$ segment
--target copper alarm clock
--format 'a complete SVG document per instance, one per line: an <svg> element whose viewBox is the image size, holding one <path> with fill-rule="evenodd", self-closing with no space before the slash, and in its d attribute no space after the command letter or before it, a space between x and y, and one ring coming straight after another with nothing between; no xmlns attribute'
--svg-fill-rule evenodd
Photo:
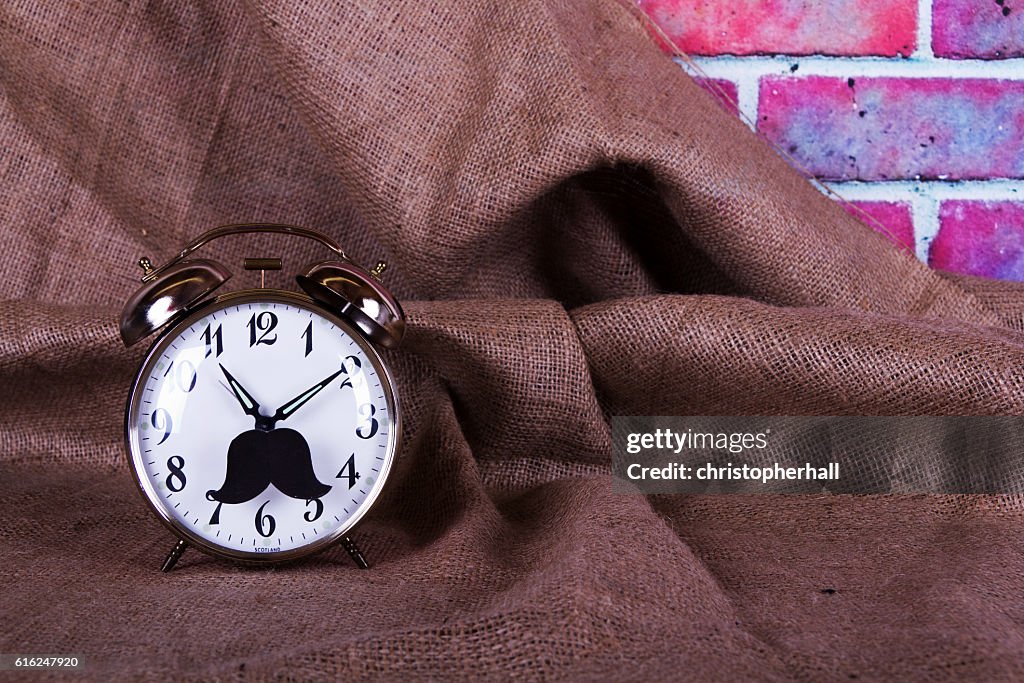
<svg viewBox="0 0 1024 683"><path fill-rule="evenodd" d="M274 223L221 226L197 237L174 258L156 268L142 258L143 284L126 305L120 320L121 337L128 347L159 331L130 387L125 420L126 449L131 471L145 502L179 540L162 566L168 572L189 545L217 557L259 563L293 560L341 543L361 568L368 564L349 534L380 496L399 448L400 410L392 375L377 349L397 347L406 327L401 306L379 281L384 263L369 271L352 262L337 243L317 231ZM295 277L301 292L262 287L213 295L232 275L222 263L189 256L208 242L224 236L266 231L314 240L331 250L333 258L304 266ZM251 270L281 269L280 258L245 259L244 267Z"/></svg>

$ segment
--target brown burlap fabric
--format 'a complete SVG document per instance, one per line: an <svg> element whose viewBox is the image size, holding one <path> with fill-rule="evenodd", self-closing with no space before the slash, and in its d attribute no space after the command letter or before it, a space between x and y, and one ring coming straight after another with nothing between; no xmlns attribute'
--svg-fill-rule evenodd
<svg viewBox="0 0 1024 683"><path fill-rule="evenodd" d="M735 119L724 113L652 44L634 12L612 0L416 2L7 2L0 6L0 295L0 568L0 652L71 653L85 657L93 680L286 678L664 680L1019 680L1024 674L1024 506L1016 499L989 497L642 497L611 494L608 419L613 414L1020 414L1024 406L1024 293L1013 285L939 276L897 250L813 189ZM117 312L137 284L139 255L161 261L209 226L246 219L290 222L326 230L361 261L389 260L388 282L407 303L411 326L404 348L390 354L407 416L405 447L391 487L357 537L376 567L359 572L339 549L273 571L230 565L191 551L170 575L156 571L172 539L139 500L122 457L123 400L143 349L123 350L116 333ZM237 270L240 256L282 253L288 270L317 253L302 242L261 239L223 243L210 251Z"/></svg>

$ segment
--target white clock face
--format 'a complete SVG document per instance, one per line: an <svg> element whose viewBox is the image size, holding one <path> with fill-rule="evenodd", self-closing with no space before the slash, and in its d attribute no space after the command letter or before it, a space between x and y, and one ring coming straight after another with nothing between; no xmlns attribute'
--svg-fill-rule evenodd
<svg viewBox="0 0 1024 683"><path fill-rule="evenodd" d="M195 542L237 557L272 560L333 542L363 515L376 497L388 473L396 443L394 395L386 372L374 350L340 321L298 297L264 294L224 298L176 327L151 352L138 379L128 417L129 447L139 486L165 519Z"/></svg>

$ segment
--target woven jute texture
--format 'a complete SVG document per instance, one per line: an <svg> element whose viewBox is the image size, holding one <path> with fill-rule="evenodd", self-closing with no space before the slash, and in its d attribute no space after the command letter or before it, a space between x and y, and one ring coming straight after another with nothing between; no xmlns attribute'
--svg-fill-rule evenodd
<svg viewBox="0 0 1024 683"><path fill-rule="evenodd" d="M1020 414L1024 409L1024 293L1016 286L932 273L821 195L739 122L721 110L658 49L630 6L610 0L271 2L49 2L5 0L0 15L0 652L80 654L92 680L380 679L385 680L1021 680L1024 676L1024 504L1009 497L624 496L611 493L609 417L616 414ZM389 354L405 409L405 447L384 497L355 536L375 567L360 572L340 549L276 569L248 569L189 551L171 574L156 571L173 540L137 496L122 453L122 415L129 384L145 349L121 347L115 326L120 308L138 284L137 257L165 260L198 233L222 222L285 221L324 230L361 262L389 261L386 281L406 303L411 326L404 347ZM239 267L242 256L282 254L286 268L267 283L291 288L289 272L319 253L302 241L263 238L217 242L206 252L238 271L232 287L255 284Z"/></svg>

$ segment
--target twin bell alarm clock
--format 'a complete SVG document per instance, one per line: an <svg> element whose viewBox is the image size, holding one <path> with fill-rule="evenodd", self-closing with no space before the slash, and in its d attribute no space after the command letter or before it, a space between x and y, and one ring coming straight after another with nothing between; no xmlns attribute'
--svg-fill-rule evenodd
<svg viewBox="0 0 1024 683"><path fill-rule="evenodd" d="M402 308L379 280L384 263L368 271L352 262L332 239L314 230L279 224L225 225L200 235L171 260L155 268L144 258L139 262L145 272L142 286L127 303L120 318L120 338L129 347L157 333L131 385L125 420L126 449L131 471L145 502L178 539L161 569L169 571L189 545L220 558L260 563L297 559L340 543L362 569L369 566L349 534L379 498L399 447L400 413L394 382L377 349L397 347L406 328ZM223 264L191 255L212 240L247 233L274 233L317 241L332 252L331 258L304 266L294 278L302 292L262 287L214 295L232 274ZM242 265L247 270L281 270L280 258L247 258Z"/></svg>

